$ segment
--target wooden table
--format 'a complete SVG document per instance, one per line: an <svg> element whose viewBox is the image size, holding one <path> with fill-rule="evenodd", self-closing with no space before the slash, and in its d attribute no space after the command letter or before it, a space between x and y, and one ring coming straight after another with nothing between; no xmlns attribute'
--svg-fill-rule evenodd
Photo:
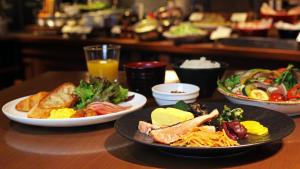
<svg viewBox="0 0 300 169"><path fill-rule="evenodd" d="M238 156L232 157L213 159L195 159L179 158L170 156L148 147L133 143L118 135L113 127L113 122L85 127L63 128L50 128L29 126L10 121L2 113L0 116L0 160L1 168L6 169L26 168L27 169L74 169L78 168L85 169L93 169L97 168L106 169L117 169L128 168L132 169L139 168L237 168L246 169L255 168L259 169L263 168L272 169L292 169L299 168L300 154L300 119L294 119L296 124L296 128L292 134L284 139L283 141L267 145ZM50 90L63 82L68 81L76 83L86 75L81 72L49 72L18 85L6 89L0 92L0 104L1 106L10 100L42 90ZM217 94L208 100L224 100L224 98ZM147 107L155 105L152 99L148 100Z"/></svg>

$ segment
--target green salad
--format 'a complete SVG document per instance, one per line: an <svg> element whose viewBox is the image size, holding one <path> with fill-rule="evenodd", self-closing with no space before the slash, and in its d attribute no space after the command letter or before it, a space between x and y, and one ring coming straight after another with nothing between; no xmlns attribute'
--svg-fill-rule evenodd
<svg viewBox="0 0 300 169"><path fill-rule="evenodd" d="M282 68L274 70L266 69L253 69L240 73L232 75L223 80L218 80L218 88L226 92L234 94L241 97L247 97L253 99L269 101L275 101L300 100L300 73L299 69L294 67L294 65L290 64L286 68Z"/></svg>
<svg viewBox="0 0 300 169"><path fill-rule="evenodd" d="M85 107L90 103L97 101L101 102L105 101L117 104L127 99L128 97L128 89L124 89L119 83L115 82L111 82L105 79L97 78L91 78L89 82L84 81L80 81L80 84L76 87L75 92L75 93L79 100L77 104L76 103L76 108L81 109Z"/></svg>

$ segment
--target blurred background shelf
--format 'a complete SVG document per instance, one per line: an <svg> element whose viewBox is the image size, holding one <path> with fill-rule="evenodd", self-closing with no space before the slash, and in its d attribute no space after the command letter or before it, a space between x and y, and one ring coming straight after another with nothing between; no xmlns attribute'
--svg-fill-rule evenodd
<svg viewBox="0 0 300 169"><path fill-rule="evenodd" d="M264 2L271 6L275 0L248 0L244 1L236 0L155 0L151 1L146 0L38 0L0 0L0 73L6 77L3 84L0 88L13 84L16 80L23 80L31 78L47 71L63 71L67 70L80 71L87 70L82 46L103 43L109 43L122 45L119 70L123 70L123 64L134 61L149 61L158 60L168 63L167 69L172 69L171 64L187 59L199 58L203 55L209 59L230 63L229 70L246 69L255 67L272 68L285 67L288 63L292 63L296 66L300 67L300 51L295 39L281 39L275 27L270 27L267 38L255 37L243 37L233 28L237 21L231 21L231 15L241 13L246 14L246 21L257 21L262 19L261 10ZM232 35L225 39L213 40L205 37L203 41L195 43L185 43L178 45L170 38L164 37L163 33L182 23L187 23L193 26L197 25L197 29L207 31L207 36L220 26L225 26L232 29ZM136 24L149 19L156 29L136 32ZM282 8L292 9L300 4L300 0L281 0ZM138 34L151 35L154 31L158 37L144 40ZM274 8L280 13L286 9L279 9L273 4ZM196 19L190 20L193 13ZM89 33L81 33L86 31Z"/></svg>
<svg viewBox="0 0 300 169"><path fill-rule="evenodd" d="M76 39L65 39L60 36L40 36L27 33L16 33L4 35L0 38L0 42L4 43L9 41L12 45L6 48L12 48L8 51L18 51L22 57L20 62L25 63L25 77L29 78L49 70L85 70L86 68L82 46L100 43L110 43L122 45L121 60L121 65L128 62L138 60L160 60L168 63L172 63L189 58L193 58L202 56L206 56L215 60L224 61L230 63L230 69L238 69L252 67L272 67L285 66L292 61L295 65L300 65L300 52L295 41L282 41L273 39L272 43L279 45L279 47L283 47L282 43L286 43L289 49L276 49L276 46L263 46L256 43L251 40L254 45L244 45L239 41L230 43L225 40L219 41L212 43L186 44L178 46L174 45L172 41L167 40L151 42L141 42L134 39L112 38L93 38L84 40ZM265 44L266 39L260 42Z"/></svg>

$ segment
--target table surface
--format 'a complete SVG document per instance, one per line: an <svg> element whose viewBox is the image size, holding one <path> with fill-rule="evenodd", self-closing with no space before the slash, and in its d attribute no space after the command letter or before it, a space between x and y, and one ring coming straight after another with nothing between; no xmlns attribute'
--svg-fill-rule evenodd
<svg viewBox="0 0 300 169"><path fill-rule="evenodd" d="M292 169L299 168L300 154L300 119L295 118L296 127L293 133L281 141L271 144L263 146L238 156L222 158L208 159L198 159L180 158L167 155L145 146L130 142L118 134L113 127L113 122L102 124L83 127L63 128L51 128L30 126L11 121L6 118L2 112L0 118L0 160L1 168L8 169L22 168L33 169L50 169L57 168L61 169L74 168L88 169L99 168L103 169L142 168L238 168L245 169L256 168L279 169ZM49 72L20 84L0 91L0 103L1 107L7 102L16 98L34 93L43 90L50 90L62 83L68 81L73 82L77 84L80 79L86 78L86 74L82 72ZM224 100L223 97L215 93L213 97L207 100ZM145 107L155 106L154 100L150 99Z"/></svg>

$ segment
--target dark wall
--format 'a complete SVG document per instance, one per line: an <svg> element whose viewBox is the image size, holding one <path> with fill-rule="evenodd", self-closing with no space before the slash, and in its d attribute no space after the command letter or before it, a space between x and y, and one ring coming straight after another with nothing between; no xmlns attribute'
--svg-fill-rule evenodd
<svg viewBox="0 0 300 169"><path fill-rule="evenodd" d="M25 26L23 25L31 24L35 23L35 17L38 11L41 8L42 4L42 0L0 0L0 15L3 16L7 17L9 22L9 30L15 31L20 30Z"/></svg>

